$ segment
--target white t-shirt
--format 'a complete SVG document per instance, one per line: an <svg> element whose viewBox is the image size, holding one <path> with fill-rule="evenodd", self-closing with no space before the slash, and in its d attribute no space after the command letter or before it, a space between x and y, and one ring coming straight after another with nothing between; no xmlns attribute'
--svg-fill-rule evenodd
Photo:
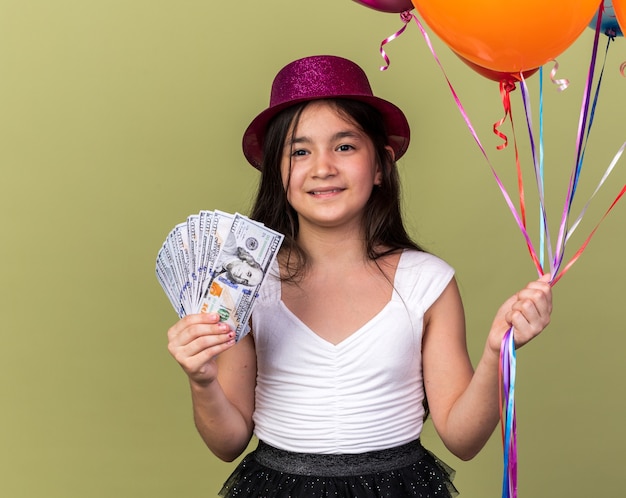
<svg viewBox="0 0 626 498"><path fill-rule="evenodd" d="M453 276L454 271L448 264L433 255L406 249L400 258L395 276L393 297L374 318L337 345L333 345L313 332L290 311L281 300L281 283L276 277L276 268L269 272L253 310L252 321L258 369L254 418L256 436L272 446L290 451L310 453L358 453L395 447L419 438L422 429L424 412L423 403L424 398L421 351L424 314L441 294Z"/></svg>

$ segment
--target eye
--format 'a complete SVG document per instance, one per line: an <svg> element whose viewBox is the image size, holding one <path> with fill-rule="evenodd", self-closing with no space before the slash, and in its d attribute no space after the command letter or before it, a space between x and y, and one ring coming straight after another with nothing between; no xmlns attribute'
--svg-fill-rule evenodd
<svg viewBox="0 0 626 498"><path fill-rule="evenodd" d="M308 154L308 152L306 150L302 149L296 149L292 151L291 155L294 156L303 156Z"/></svg>
<svg viewBox="0 0 626 498"><path fill-rule="evenodd" d="M347 151L354 150L354 146L347 144L341 144L335 149L338 151Z"/></svg>

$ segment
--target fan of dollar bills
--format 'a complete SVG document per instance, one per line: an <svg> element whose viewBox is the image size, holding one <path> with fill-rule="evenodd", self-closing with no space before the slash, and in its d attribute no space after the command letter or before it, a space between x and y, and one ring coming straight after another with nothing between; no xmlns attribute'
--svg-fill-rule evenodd
<svg viewBox="0 0 626 498"><path fill-rule="evenodd" d="M222 321L229 324L235 332L237 341L248 332L248 321L261 284L283 241L283 235L268 228L240 214L231 214L216 210L205 211L189 216L186 221L175 226L169 234L158 253L156 263L156 276L179 317L202 312L218 312Z"/></svg>

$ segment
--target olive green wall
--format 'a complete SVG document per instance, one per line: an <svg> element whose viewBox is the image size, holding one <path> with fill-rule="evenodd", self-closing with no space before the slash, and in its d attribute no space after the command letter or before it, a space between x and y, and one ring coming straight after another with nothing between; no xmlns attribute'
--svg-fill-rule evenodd
<svg viewBox="0 0 626 498"><path fill-rule="evenodd" d="M250 118L266 106L272 75L287 62L298 57L328 52L354 59L368 71L376 92L402 106L413 126L413 146L400 164L404 179L406 215L413 234L428 248L456 266L468 316L470 352L477 361L493 313L507 296L536 276L524 243L481 154L457 110L444 78L414 24L387 48L391 69L380 73L379 42L402 26L398 16L373 11L349 0L179 1L149 0L0 0L0 212L3 233L0 254L2 329L0 351L0 495L13 498L212 497L233 465L218 462L205 448L194 431L185 376L166 351L166 331L176 318L153 274L156 253L170 228L202 208L247 212L258 174L244 161L239 139ZM624 352L625 206L618 204L596 235L583 257L556 287L554 320L545 335L518 353L519 496L523 497L563 496L581 498L610 495L623 489L624 409ZM593 35L589 28L560 59L560 77L570 78L570 88L561 94L547 81L545 91L547 204L555 224L559 217L573 159L577 120ZM619 37L611 48L576 205L579 211L625 138L626 81L617 70L626 55L626 41ZM498 153L491 125L503 116L497 84L473 73L431 34L439 56L493 162L515 198L513 146ZM457 484L464 498L500 497L502 455L497 432L481 455L469 463L459 462L442 448L429 424L424 442L457 470ZM530 234L536 238L536 205L519 89L512 96L527 190ZM569 246L572 254L615 196L626 177L622 160ZM538 76L528 79L537 124ZM512 138L508 124L501 128Z"/></svg>

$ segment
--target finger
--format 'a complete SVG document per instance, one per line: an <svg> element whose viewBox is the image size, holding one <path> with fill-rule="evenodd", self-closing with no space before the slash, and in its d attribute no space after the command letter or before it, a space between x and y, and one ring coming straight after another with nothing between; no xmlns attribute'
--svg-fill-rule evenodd
<svg viewBox="0 0 626 498"><path fill-rule="evenodd" d="M220 354L235 345L235 340L233 339L229 341L219 345L214 346L210 348L199 351L196 355L187 358L183 361L179 362L185 371L186 370L189 374L198 373L202 373L206 365L213 360Z"/></svg>
<svg viewBox="0 0 626 498"><path fill-rule="evenodd" d="M180 362L183 367L190 372L200 371L204 365L215 359L219 354L233 346L235 343L234 337L222 343L200 350L194 355L186 357Z"/></svg>
<svg viewBox="0 0 626 498"><path fill-rule="evenodd" d="M550 313L546 305L538 305L535 301L528 299L529 300L518 301L514 306L510 317L511 323L518 333L516 339L522 344L536 336L544 330L550 322Z"/></svg>
<svg viewBox="0 0 626 498"><path fill-rule="evenodd" d="M543 280L544 279L540 279L528 283L526 287L517 294L522 294L527 291L539 291L546 295L551 294L551 287L550 283Z"/></svg>
<svg viewBox="0 0 626 498"><path fill-rule="evenodd" d="M235 333L230 329L218 334L200 335L190 342L182 344L176 343L170 343L168 347L173 357L188 371L194 371L215 357L223 351L235 344Z"/></svg>
<svg viewBox="0 0 626 498"><path fill-rule="evenodd" d="M177 348L181 353L188 357L194 356L205 350L209 350L220 346L235 339L235 333L227 327L227 330L223 330L209 334L205 334L199 335L192 340L185 344L181 345Z"/></svg>
<svg viewBox="0 0 626 498"><path fill-rule="evenodd" d="M538 280L538 281L548 283L550 283L552 279L552 277L551 273L544 273Z"/></svg>
<svg viewBox="0 0 626 498"><path fill-rule="evenodd" d="M535 322L540 320L541 316L534 302L530 300L518 300L513 306L511 310L510 318L512 325L518 329L526 329Z"/></svg>
<svg viewBox="0 0 626 498"><path fill-rule="evenodd" d="M175 324L168 330L168 338L170 340L179 335L184 331L196 325L209 324L216 324L220 322L220 316L216 313L199 313L185 316Z"/></svg>
<svg viewBox="0 0 626 498"><path fill-rule="evenodd" d="M552 291L550 283L542 280L543 278L532 282L531 282L517 294L518 300L532 300L536 305L538 310L543 311L544 309L551 313L552 297Z"/></svg>
<svg viewBox="0 0 626 498"><path fill-rule="evenodd" d="M177 334L170 337L168 344L168 348L172 354L178 359L180 355L187 356L191 356L196 354L201 350L220 344L229 340L234 337L234 332L229 326L224 323L212 324L205 324L201 323L191 325L185 328Z"/></svg>

